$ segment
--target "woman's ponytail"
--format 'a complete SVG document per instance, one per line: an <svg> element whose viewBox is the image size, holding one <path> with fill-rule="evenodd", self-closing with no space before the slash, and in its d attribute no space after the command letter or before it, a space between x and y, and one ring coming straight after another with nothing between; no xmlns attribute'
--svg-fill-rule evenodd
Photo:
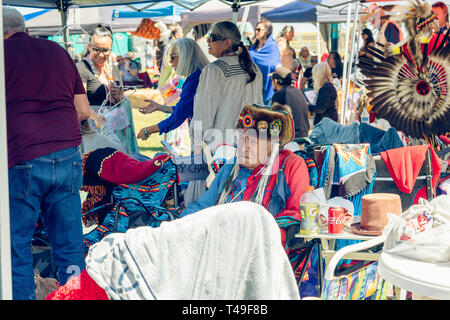
<svg viewBox="0 0 450 320"><path fill-rule="evenodd" d="M250 83L254 81L256 77L256 73L253 60L252 59L250 55L248 50L241 40L238 46L241 49L239 55L239 61L241 66L248 74L250 78L246 83Z"/></svg>
<svg viewBox="0 0 450 320"><path fill-rule="evenodd" d="M211 30L213 30L219 34L225 39L229 39L233 42L227 53L235 53L238 55L241 68L248 73L249 77L250 77L247 83L253 82L256 77L256 68L247 48L241 40L241 34L238 28L233 22L229 21L222 21L214 24Z"/></svg>

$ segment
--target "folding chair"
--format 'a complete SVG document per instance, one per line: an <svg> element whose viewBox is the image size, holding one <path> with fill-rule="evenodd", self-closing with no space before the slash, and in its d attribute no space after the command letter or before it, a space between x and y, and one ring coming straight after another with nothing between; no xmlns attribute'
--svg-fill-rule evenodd
<svg viewBox="0 0 450 320"><path fill-rule="evenodd" d="M433 196L432 180L433 174L430 149L428 149L426 156L411 193L406 193L399 190L394 181L385 163L379 154L374 156L377 174L373 188L373 193L380 193L384 192L397 194L400 196L403 210L407 210L413 203L417 192L426 186L427 194L427 200L431 200Z"/></svg>
<svg viewBox="0 0 450 320"><path fill-rule="evenodd" d="M324 277L324 285L320 295L323 300L384 300L387 298L388 284L384 279L382 279L377 271L378 262L367 263L359 269L348 274L335 277L335 270L340 260L345 258L347 254L372 248L381 245L385 240L385 235L380 236L367 241L347 246L337 251L327 266Z"/></svg>

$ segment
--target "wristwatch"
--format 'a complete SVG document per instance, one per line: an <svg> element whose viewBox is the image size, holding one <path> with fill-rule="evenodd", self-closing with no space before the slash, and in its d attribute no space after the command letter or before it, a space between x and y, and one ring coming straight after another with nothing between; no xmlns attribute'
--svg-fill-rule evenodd
<svg viewBox="0 0 450 320"><path fill-rule="evenodd" d="M147 129L147 127L144 128L144 133L146 137L147 138L148 138L150 134L149 133Z"/></svg>

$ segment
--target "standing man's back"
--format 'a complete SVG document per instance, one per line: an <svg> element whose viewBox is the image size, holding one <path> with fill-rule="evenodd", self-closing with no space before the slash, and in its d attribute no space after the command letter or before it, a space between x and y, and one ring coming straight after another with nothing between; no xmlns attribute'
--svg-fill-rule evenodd
<svg viewBox="0 0 450 320"><path fill-rule="evenodd" d="M81 206L79 191L82 183L81 155L78 148L81 142L80 120L88 118L90 111L86 94L76 67L68 53L59 45L50 41L32 38L27 33L22 15L14 8L4 6L2 10L4 35L6 103L7 118L11 248L13 299L35 299L35 291L33 261L31 251L31 241L40 215L49 237L54 263L58 271L57 276L60 283L64 284L74 272L81 272L84 267L84 252L82 244Z"/></svg>
<svg viewBox="0 0 450 320"><path fill-rule="evenodd" d="M75 65L66 51L58 43L47 40L33 38L23 32L17 32L5 41L5 66L7 117L9 123L15 125L8 125L8 145L9 167L16 165L20 161L30 160L48 153L81 145L81 133L77 113L74 104L74 94L85 94L84 88L80 79Z"/></svg>
<svg viewBox="0 0 450 320"><path fill-rule="evenodd" d="M272 104L277 103L290 106L294 123L295 131L295 138L305 137L308 136L310 125L309 127L308 112L308 105L306 99L301 91L295 87L291 85L292 80L291 77L291 72L286 68L279 66L272 75L272 82L275 92L272 98Z"/></svg>

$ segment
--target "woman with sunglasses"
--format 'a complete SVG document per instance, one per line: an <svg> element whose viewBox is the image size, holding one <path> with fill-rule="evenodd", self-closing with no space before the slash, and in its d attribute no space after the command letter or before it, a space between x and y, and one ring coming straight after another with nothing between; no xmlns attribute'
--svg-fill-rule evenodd
<svg viewBox="0 0 450 320"><path fill-rule="evenodd" d="M176 74L187 78L182 87L182 91L179 102L174 107L162 105L152 100L146 100L149 104L138 111L144 114L148 114L156 111L160 111L173 114L170 117L154 125L141 129L137 136L139 139L146 140L151 134L159 132L166 133L179 127L187 118L191 119L193 115L194 102L194 98L200 78L201 71L209 62L199 45L193 40L189 38L179 38L169 46L170 58L170 62Z"/></svg>
<svg viewBox="0 0 450 320"><path fill-rule="evenodd" d="M271 101L274 91L269 74L273 73L276 67L281 65L281 60L280 51L276 42L272 35L273 28L271 22L263 19L262 21L258 22L255 31L255 42L250 49L250 55L261 71L263 78L263 94L264 104L269 105Z"/></svg>
<svg viewBox="0 0 450 320"><path fill-rule="evenodd" d="M77 67L81 77L82 81L85 86L90 105L101 105L108 95L110 102L114 103L120 101L124 92L119 88L123 86L122 78L118 67L113 64L110 56L113 43L113 38L111 28L105 24L97 24L91 34L91 40L88 46L88 53L82 61L78 62Z"/></svg>
<svg viewBox="0 0 450 320"><path fill-rule="evenodd" d="M251 58L247 49L242 41L241 33L234 23L227 21L222 21L214 24L208 36L208 45L209 53L218 59L207 65L202 71L194 101L194 109L193 116L190 126L191 139L194 145L194 153L201 154L201 146L203 141L213 153L217 147L222 144L234 145L234 141L225 141L227 129L234 129L243 106L250 103L262 104L262 75L258 68ZM190 181L185 197L185 203L195 201L206 190L205 180Z"/></svg>

